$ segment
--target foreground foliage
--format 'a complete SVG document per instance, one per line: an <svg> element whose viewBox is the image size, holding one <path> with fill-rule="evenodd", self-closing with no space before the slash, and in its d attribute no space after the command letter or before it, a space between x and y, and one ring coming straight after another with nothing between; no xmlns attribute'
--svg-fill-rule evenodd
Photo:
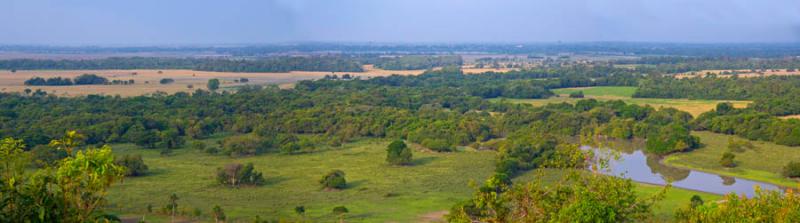
<svg viewBox="0 0 800 223"><path fill-rule="evenodd" d="M662 198L667 188L649 197L640 197L635 191L635 184L629 179L623 179L596 173L587 173L582 169L591 154L579 150L576 146L560 145L556 155L548 161L548 166L555 168L568 168L567 173L553 184L546 184L541 179L523 184L511 185L511 181L504 174L498 173L486 181L483 186L478 188L472 200L454 206L447 217L449 222L609 222L618 222L641 221L647 220L652 214L652 206Z"/></svg>
<svg viewBox="0 0 800 223"><path fill-rule="evenodd" d="M693 205L679 210L676 214L677 220L687 222L781 222L800 222L800 196L790 189L786 193L782 193L775 191L761 190L756 187L756 196L752 198L748 198L732 194L726 195L723 200L712 202L707 202L701 205Z"/></svg>
<svg viewBox="0 0 800 223"><path fill-rule="evenodd" d="M33 171L26 171L27 158L22 149L26 147L21 140L7 138L0 142L0 158L3 183L0 187L0 194L2 201L0 208L0 221L7 222L88 222L117 219L112 215L108 215L102 212L102 208L105 203L105 196L108 188L114 183L121 181L125 173L125 168L114 163L114 157L110 147L106 146L99 148L86 148L73 153L77 145L72 139L77 134L72 133L63 139L52 142L60 148L68 151L68 157L59 161L53 166L49 166Z"/></svg>

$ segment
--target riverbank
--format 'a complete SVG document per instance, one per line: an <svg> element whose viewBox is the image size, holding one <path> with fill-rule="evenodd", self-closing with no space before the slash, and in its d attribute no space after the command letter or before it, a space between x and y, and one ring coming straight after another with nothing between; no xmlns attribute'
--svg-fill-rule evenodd
<svg viewBox="0 0 800 223"><path fill-rule="evenodd" d="M670 166L695 170L722 175L764 182L786 187L798 188L798 181L786 178L781 175L781 171L784 166L791 161L800 161L800 148L778 145L770 142L750 141L757 148L739 153L735 153L736 157L735 159L737 166L732 168L723 167L719 164L719 160L723 153L727 151L728 138L732 138L740 140L747 140L736 136L706 132L692 132L693 135L700 137L701 141L705 146L690 152L671 154L663 159L662 163Z"/></svg>

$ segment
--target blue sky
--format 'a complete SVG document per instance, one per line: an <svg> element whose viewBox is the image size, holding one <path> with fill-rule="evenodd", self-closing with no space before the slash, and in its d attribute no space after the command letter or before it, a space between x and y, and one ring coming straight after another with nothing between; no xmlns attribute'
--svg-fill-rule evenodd
<svg viewBox="0 0 800 223"><path fill-rule="evenodd" d="M195 0L0 0L0 44L95 45L241 44L317 41L332 42L434 42L441 43L474 42L575 42L600 41L678 42L800 42L800 0L561 0L555 1L527 0L266 0L235 0L217 1Z"/></svg>

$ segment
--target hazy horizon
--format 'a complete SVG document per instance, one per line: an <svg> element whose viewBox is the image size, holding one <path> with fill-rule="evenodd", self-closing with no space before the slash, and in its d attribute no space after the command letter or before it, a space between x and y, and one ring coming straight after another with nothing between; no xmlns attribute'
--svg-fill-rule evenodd
<svg viewBox="0 0 800 223"><path fill-rule="evenodd" d="M588 0L557 2L512 0L514 1L456 0L426 1L382 1L348 0L343 1L281 0L253 1L241 0L220 2L214 1L160 1L148 0L129 2L91 0L58 1L53 0L10 0L0 11L0 45L118 45L125 46L158 45L222 45L300 43L309 42L336 43L537 43L632 42L661 43L800 43L800 2L785 0L761 1L692 1L684 0L656 1L611 0L595 1Z"/></svg>

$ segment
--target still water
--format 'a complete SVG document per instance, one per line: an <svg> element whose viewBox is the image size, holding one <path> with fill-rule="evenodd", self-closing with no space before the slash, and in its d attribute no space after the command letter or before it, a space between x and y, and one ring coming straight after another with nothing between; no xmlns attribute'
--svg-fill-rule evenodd
<svg viewBox="0 0 800 223"><path fill-rule="evenodd" d="M672 182L672 186L680 188L718 194L727 194L733 192L737 194L743 194L751 198L755 194L754 187L758 186L764 190L782 190L781 187L771 184L739 178L719 175L693 170L677 168L664 165L659 162L660 159L654 156L648 156L640 150L626 151L622 151L606 149L599 149L583 145L582 149L592 149L598 157L607 157L609 161L609 168L603 171L605 174L628 178L638 182L653 184L662 185Z"/></svg>

